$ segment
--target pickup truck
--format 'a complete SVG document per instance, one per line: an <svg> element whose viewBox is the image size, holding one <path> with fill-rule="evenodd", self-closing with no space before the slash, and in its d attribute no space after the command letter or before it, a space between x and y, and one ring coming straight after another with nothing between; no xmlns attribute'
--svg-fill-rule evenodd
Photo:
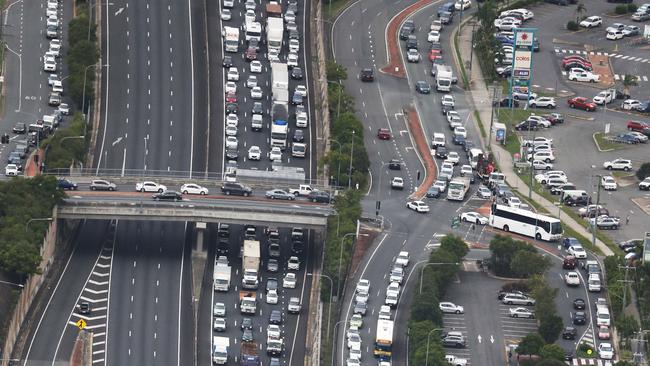
<svg viewBox="0 0 650 366"><path fill-rule="evenodd" d="M289 193L293 194L295 196L307 196L314 190L310 185L302 184L297 188L291 188L289 189Z"/></svg>
<svg viewBox="0 0 650 366"><path fill-rule="evenodd" d="M468 362L467 360L453 355L445 355L445 359L449 365L458 366L466 366Z"/></svg>

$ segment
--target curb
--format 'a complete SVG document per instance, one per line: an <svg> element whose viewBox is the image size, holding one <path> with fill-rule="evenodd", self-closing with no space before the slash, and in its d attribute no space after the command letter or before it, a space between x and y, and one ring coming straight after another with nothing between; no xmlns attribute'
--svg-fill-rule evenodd
<svg viewBox="0 0 650 366"><path fill-rule="evenodd" d="M436 164L430 152L426 136L424 134L419 116L414 107L411 106L404 109L407 119L407 126L412 137L415 143L418 155L420 155L425 172L424 178L421 184L417 188L409 197L419 199L423 198L429 188L437 178L437 173Z"/></svg>
<svg viewBox="0 0 650 366"><path fill-rule="evenodd" d="M596 132L592 134L592 138L599 152L608 152L616 150L614 149L608 149L604 150L600 148L598 141L597 143L596 134L599 132Z"/></svg>

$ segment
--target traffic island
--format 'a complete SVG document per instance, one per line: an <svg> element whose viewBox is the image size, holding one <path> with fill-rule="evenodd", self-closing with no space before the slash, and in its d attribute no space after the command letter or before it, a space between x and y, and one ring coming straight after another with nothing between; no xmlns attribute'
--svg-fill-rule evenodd
<svg viewBox="0 0 650 366"><path fill-rule="evenodd" d="M398 30L403 21L418 10L432 3L432 0L420 0L400 12L391 19L387 27L385 36L387 44L388 54L388 64L379 70L382 72L400 78L406 78L406 74L402 59L400 56L400 47L398 37Z"/></svg>
<svg viewBox="0 0 650 366"><path fill-rule="evenodd" d="M410 197L414 199L420 199L425 196L426 193L429 188L435 181L437 177L437 171L436 164L430 151L427 139L421 125L418 114L414 107L412 105L404 110L407 119L407 126L414 142L419 155L420 155L422 163L425 169L425 177L421 184Z"/></svg>
<svg viewBox="0 0 650 366"><path fill-rule="evenodd" d="M593 67L593 73L600 75L599 82L594 84L595 87L603 89L611 87L615 84L614 76L608 56L600 55L591 55L587 56Z"/></svg>

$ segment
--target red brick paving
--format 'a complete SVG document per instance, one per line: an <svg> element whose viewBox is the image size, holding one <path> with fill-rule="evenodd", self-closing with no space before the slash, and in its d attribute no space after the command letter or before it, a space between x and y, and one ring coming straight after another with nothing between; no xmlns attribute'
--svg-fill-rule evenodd
<svg viewBox="0 0 650 366"><path fill-rule="evenodd" d="M598 84L602 87L607 87L611 86L615 83L614 76L611 69L608 56L600 55L589 55L589 60L592 64L594 73L600 75L600 80Z"/></svg>
<svg viewBox="0 0 650 366"><path fill-rule="evenodd" d="M415 191L412 196L416 197L419 199L423 197L428 189L435 181L437 177L437 171L436 164L431 154L428 142L421 125L418 114L413 107L409 107L405 111L407 115L407 121L410 133L422 158L426 172L426 176L421 185Z"/></svg>
<svg viewBox="0 0 650 366"><path fill-rule="evenodd" d="M42 149L36 151L27 159L26 164L24 171L24 177L33 177L40 174L42 161L43 161L44 153ZM38 163L34 162L34 156L39 155Z"/></svg>

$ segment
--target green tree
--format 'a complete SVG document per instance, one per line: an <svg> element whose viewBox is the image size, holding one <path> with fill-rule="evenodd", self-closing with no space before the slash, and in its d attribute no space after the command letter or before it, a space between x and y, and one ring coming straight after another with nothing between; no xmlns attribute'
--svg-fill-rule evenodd
<svg viewBox="0 0 650 366"><path fill-rule="evenodd" d="M326 70L327 80L330 81L339 82L347 79L348 75L347 74L347 69L343 66L331 60L326 60Z"/></svg>
<svg viewBox="0 0 650 366"><path fill-rule="evenodd" d="M523 338L517 347L517 353L521 355L539 355L541 350L544 345L544 340L539 334L535 333L530 333Z"/></svg>
<svg viewBox="0 0 650 366"><path fill-rule="evenodd" d="M625 74L621 81L624 89L624 93L625 95L629 95L631 87L635 87L638 86L638 80L637 76L628 74Z"/></svg>
<svg viewBox="0 0 650 366"><path fill-rule="evenodd" d="M442 320L442 317L438 307L439 300L434 296L426 296L426 292L425 295L416 295L413 300L411 307L411 316L414 321L424 321L428 320L435 324L441 324Z"/></svg>
<svg viewBox="0 0 650 366"><path fill-rule="evenodd" d="M490 242L490 246L489 246L491 254L490 261L491 267L497 275L501 275L508 276L513 275L511 268L511 263L514 256L520 251L526 251L535 253L536 249L531 245L522 241L517 241L508 236L496 235Z"/></svg>
<svg viewBox="0 0 650 366"><path fill-rule="evenodd" d="M442 238L441 242L440 249L448 251L452 253L459 259L463 258L469 251L469 249L467 245L461 237L449 234Z"/></svg>
<svg viewBox="0 0 650 366"><path fill-rule="evenodd" d="M556 344L547 344L542 347L539 354L543 359L547 360L551 359L559 361L564 361L565 356L565 352L563 348Z"/></svg>
<svg viewBox="0 0 650 366"><path fill-rule="evenodd" d="M645 178L650 176L650 162L646 162L641 165L639 169L637 170L636 175L639 180L644 180Z"/></svg>
<svg viewBox="0 0 650 366"><path fill-rule="evenodd" d="M581 3L578 3L575 11L576 15L576 23L579 23L582 17L582 14L586 12L587 10L586 5L585 7L584 3L580 2Z"/></svg>
<svg viewBox="0 0 650 366"><path fill-rule="evenodd" d="M624 339L633 337L635 332L639 330L640 324L633 316L624 314L616 318L616 329L620 337Z"/></svg>
<svg viewBox="0 0 650 366"><path fill-rule="evenodd" d="M629 361L622 360L615 363L614 366L635 366L635 364Z"/></svg>
<svg viewBox="0 0 650 366"><path fill-rule="evenodd" d="M510 264L510 271L518 277L525 278L535 274L542 274L550 268L551 262L549 258L539 254L524 250L520 250L515 253Z"/></svg>
<svg viewBox="0 0 650 366"><path fill-rule="evenodd" d="M563 323L562 319L554 313L552 315L548 315L541 318L538 330L540 334L547 343L551 343L555 342L558 338L561 331L563 327Z"/></svg>

